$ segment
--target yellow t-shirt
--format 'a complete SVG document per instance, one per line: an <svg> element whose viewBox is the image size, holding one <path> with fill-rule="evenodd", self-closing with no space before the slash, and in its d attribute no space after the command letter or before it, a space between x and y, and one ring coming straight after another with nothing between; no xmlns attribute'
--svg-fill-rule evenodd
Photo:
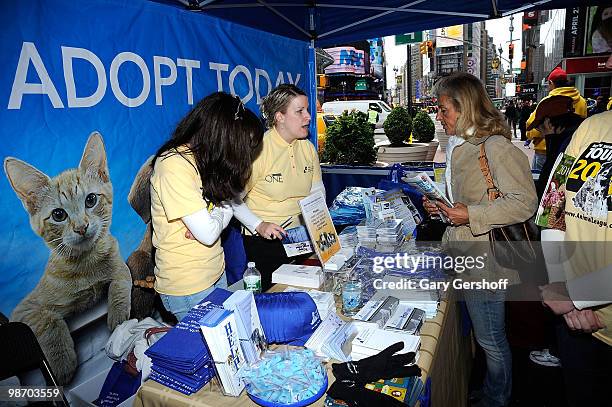
<svg viewBox="0 0 612 407"><path fill-rule="evenodd" d="M289 144L281 137L275 129L270 129L264 136L262 150L253 165L252 175L246 187L247 194L244 200L249 209L264 221L280 224L292 215L292 222L287 228L295 227L302 224L301 212L298 201L309 195L312 185L321 181L321 170L317 153L312 143L307 140L295 140Z"/></svg>
<svg viewBox="0 0 612 407"><path fill-rule="evenodd" d="M192 155L181 149L183 155L175 153L160 157L156 161L151 178L151 210L153 229L152 241L155 248L155 273L156 277L155 288L159 293L170 295L191 295L211 286L219 279L225 268L223 251L219 239L211 246L206 246L199 242L185 237L186 227L181 218L195 213L208 206L202 196L202 184Z"/></svg>
<svg viewBox="0 0 612 407"><path fill-rule="evenodd" d="M565 269L568 281L591 272L596 272L612 265L612 193L612 130L612 111L597 114L586 120L575 132L565 152L576 159L568 176L565 195L566 199L565 215L566 229L565 241L580 242L573 245L571 253L568 253L568 261ZM592 334L612 347L612 304L595 307L597 316L607 327ZM571 298L575 300L607 300L612 298Z"/></svg>

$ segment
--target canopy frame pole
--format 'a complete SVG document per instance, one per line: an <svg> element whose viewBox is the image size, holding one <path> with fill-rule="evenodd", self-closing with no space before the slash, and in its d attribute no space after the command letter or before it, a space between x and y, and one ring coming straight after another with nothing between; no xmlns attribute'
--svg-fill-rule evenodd
<svg viewBox="0 0 612 407"><path fill-rule="evenodd" d="M491 0L492 8L492 14L490 17L494 18L498 18L501 17L497 4L497 0Z"/></svg>
<svg viewBox="0 0 612 407"><path fill-rule="evenodd" d="M312 39L312 35L301 27L295 23L275 8L266 3L265 1L261 0L257 0L257 2L261 4L265 7L284 20L296 29L305 35L310 40Z"/></svg>
<svg viewBox="0 0 612 407"><path fill-rule="evenodd" d="M330 4L326 4L318 3L316 7L327 8L354 9L368 10L385 11L397 12L430 14L441 15L463 16L468 17L486 18L491 17L487 14L477 13L470 13L447 11L434 10L422 9L413 9L415 8L406 9L389 7L377 6L360 6L348 5Z"/></svg>
<svg viewBox="0 0 612 407"><path fill-rule="evenodd" d="M500 15L504 17L518 13L531 8L535 6L539 6L549 2L552 0L540 0L542 1L537 1L523 6L516 9L505 12Z"/></svg>
<svg viewBox="0 0 612 407"><path fill-rule="evenodd" d="M197 7L201 9L206 6L218 0L197 0ZM190 7L194 5L188 0L174 0L182 4L187 7Z"/></svg>
<svg viewBox="0 0 612 407"><path fill-rule="evenodd" d="M317 152L318 150L318 121L317 114L318 116L317 105L317 81L316 58L315 40L313 38L310 42L308 50L308 73L310 77L310 86L307 92L309 101L309 111L311 116L311 120L309 128L310 132L309 139L313 144Z"/></svg>
<svg viewBox="0 0 612 407"><path fill-rule="evenodd" d="M355 26L381 17L390 14L395 11L387 11L382 13L381 13L355 22L335 29L319 35L318 38L321 38L339 31L342 31ZM423 2L427 0L417 0L407 4L403 6L399 7L399 9L404 9Z"/></svg>

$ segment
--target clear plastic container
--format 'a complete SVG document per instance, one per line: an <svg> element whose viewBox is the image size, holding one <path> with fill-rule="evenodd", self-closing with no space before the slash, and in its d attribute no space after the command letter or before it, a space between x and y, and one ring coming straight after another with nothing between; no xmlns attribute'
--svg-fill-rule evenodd
<svg viewBox="0 0 612 407"><path fill-rule="evenodd" d="M261 293L261 276L260 272L256 268L254 262L249 262L247 266L247 270L245 272L243 276L243 286L246 291L251 291L254 293Z"/></svg>

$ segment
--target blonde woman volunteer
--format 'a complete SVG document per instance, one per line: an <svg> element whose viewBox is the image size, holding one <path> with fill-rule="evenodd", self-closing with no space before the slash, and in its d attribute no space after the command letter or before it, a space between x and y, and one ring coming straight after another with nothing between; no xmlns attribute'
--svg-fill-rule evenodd
<svg viewBox="0 0 612 407"><path fill-rule="evenodd" d="M234 206L234 214L245 227L244 245L248 261L254 261L262 276L262 291L271 287L271 275L281 265L293 261L286 255L280 240L285 231L281 224L287 229L303 224L298 201L318 190L325 192L321 176L321 171L317 153L313 145L308 139L311 116L308 110L308 98L302 90L292 84L282 84L271 91L263 101L261 109L269 128L264 137L262 151L253 164L252 176L246 186L243 205ZM290 218L289 224L284 222Z"/></svg>

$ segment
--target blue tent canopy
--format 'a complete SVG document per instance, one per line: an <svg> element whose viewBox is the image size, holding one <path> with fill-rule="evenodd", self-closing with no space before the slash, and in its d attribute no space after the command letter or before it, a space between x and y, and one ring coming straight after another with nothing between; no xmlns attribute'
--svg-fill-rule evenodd
<svg viewBox="0 0 612 407"><path fill-rule="evenodd" d="M412 1L388 0L373 2L369 0L332 0L323 2L286 0L277 1L251 0L151 0L158 2L198 10L205 14L298 40L313 41L316 46L326 46L377 37L418 31L478 21L510 15L518 12L539 9L562 8L585 5L585 1L569 0L545 0L541 1L503 0L444 1L436 0L416 0ZM605 4L605 1L587 1L591 5Z"/></svg>

